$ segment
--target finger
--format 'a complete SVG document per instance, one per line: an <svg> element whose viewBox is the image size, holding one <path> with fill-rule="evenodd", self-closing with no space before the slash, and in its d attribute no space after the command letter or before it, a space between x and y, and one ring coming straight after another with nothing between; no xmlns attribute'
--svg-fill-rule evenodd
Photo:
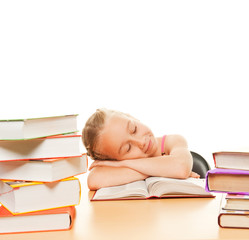
<svg viewBox="0 0 249 240"><path fill-rule="evenodd" d="M194 172L191 172L190 177L196 178L200 178L200 175Z"/></svg>
<svg viewBox="0 0 249 240"><path fill-rule="evenodd" d="M194 177L196 178L200 178L200 175L196 173L194 173Z"/></svg>

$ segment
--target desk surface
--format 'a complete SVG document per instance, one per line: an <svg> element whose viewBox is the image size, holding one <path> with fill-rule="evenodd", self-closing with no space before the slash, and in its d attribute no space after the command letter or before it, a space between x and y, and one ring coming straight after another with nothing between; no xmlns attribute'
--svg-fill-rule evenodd
<svg viewBox="0 0 249 240"><path fill-rule="evenodd" d="M90 202L90 198L93 193L88 191L86 184L87 174L79 176L82 186L82 197L80 205L77 208L77 212L75 222L73 228L69 231L50 232L36 233L20 234L0 235L0 240L51 240L102 240L109 239L107 240L117 239L121 240L134 239L158 239L171 239L189 239L193 240L210 239L249 239L249 230L245 229L224 229L219 227L217 222L220 200L220 195L213 199L204 198L194 199L164 199L142 200L114 201L108 201Z"/></svg>

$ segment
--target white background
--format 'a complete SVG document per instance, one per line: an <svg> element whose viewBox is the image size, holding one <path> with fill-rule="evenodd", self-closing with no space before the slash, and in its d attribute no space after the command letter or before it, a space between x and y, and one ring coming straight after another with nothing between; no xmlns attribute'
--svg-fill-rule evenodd
<svg viewBox="0 0 249 240"><path fill-rule="evenodd" d="M233 148L247 147L249 142L248 115L249 43L249 1L200 1L171 1L103 0L99 1L47 0L19 1L0 1L0 119L43 116L75 113L79 113L79 130L81 131L87 118L98 108L103 107L114 109L131 114L149 126L157 136L174 133L182 134L188 141L190 149L200 153L212 164L212 151L229 150Z"/></svg>

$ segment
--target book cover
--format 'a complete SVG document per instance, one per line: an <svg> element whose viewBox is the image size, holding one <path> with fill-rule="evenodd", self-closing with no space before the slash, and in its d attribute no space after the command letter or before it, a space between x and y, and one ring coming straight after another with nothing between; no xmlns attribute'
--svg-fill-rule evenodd
<svg viewBox="0 0 249 240"><path fill-rule="evenodd" d="M0 208L0 234L22 233L31 232L55 231L64 230L68 230L72 228L75 217L75 207L66 207L53 209L36 212L22 214L18 215L14 215L1 205Z"/></svg>

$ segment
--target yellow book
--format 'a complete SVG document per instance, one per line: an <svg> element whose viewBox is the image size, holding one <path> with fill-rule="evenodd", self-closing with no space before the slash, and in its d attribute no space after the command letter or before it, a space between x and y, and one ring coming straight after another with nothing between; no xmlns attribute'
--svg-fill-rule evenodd
<svg viewBox="0 0 249 240"><path fill-rule="evenodd" d="M64 179L57 182L50 183L34 182L16 182L0 181L0 203L14 215L19 214L50 209L69 206L74 206L79 204L80 200L81 192L81 188L79 179L75 177Z"/></svg>

